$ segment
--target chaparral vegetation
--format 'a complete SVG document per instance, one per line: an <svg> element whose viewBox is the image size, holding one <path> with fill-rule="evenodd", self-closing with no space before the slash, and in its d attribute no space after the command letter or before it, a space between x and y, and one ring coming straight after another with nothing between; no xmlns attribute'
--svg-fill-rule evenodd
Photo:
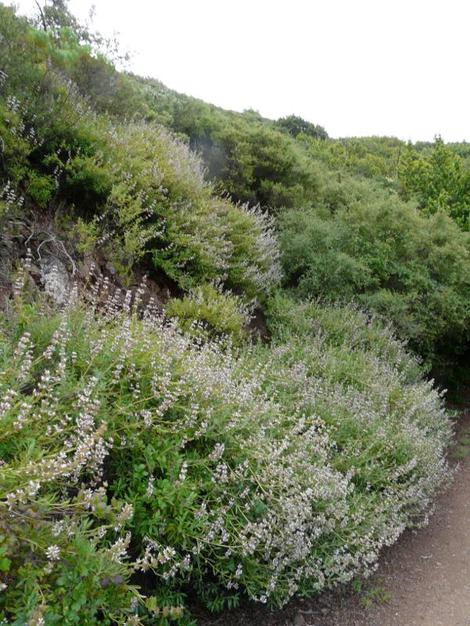
<svg viewBox="0 0 470 626"><path fill-rule="evenodd" d="M446 454L453 426L434 374L454 379L470 350L470 152L465 144L406 144L394 138L330 139L324 128L293 115L273 122L252 111L229 112L170 90L157 81L117 71L112 44L83 26L71 15L64 0L52 0L30 21L0 3L0 625L194 624L190 604L220 611L236 607L243 598L278 608L297 595L311 595L374 571L382 549L394 543L405 529L425 523L434 498L450 479Z"/></svg>

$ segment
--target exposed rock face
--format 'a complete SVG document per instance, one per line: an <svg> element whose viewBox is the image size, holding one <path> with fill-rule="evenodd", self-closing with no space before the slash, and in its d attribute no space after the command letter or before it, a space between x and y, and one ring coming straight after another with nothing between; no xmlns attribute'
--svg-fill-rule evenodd
<svg viewBox="0 0 470 626"><path fill-rule="evenodd" d="M50 256L41 261L41 281L44 287L45 292L53 299L55 303L61 305L67 301L71 287L71 281L65 265L58 258Z"/></svg>

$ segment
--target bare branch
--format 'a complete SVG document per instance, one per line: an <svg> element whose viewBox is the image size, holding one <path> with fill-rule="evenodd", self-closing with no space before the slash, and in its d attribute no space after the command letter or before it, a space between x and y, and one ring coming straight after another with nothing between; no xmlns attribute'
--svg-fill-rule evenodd
<svg viewBox="0 0 470 626"><path fill-rule="evenodd" d="M47 32L47 24L43 10L38 1L39 0L35 0L35 3L39 11L41 20L43 26L43 30Z"/></svg>

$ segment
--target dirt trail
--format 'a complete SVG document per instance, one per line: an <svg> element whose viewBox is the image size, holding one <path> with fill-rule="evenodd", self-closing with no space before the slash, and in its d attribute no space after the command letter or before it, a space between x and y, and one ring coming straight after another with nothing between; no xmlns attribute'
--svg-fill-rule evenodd
<svg viewBox="0 0 470 626"><path fill-rule="evenodd" d="M452 486L438 501L435 512L426 528L403 536L402 540L385 555L379 570L370 584L372 590L376 584L383 592L383 596L390 594L389 601L365 611L362 621L355 616L355 621L349 622L346 614L342 611L335 621L328 621L324 624L360 624L375 626L470 626L470 412L467 408L460 425L457 443L453 456L459 463Z"/></svg>
<svg viewBox="0 0 470 626"><path fill-rule="evenodd" d="M380 567L359 592L349 594L339 593L327 594L316 599L295 602L284 610L273 613L251 606L207 621L203 619L200 624L221 626L470 626L470 406L466 406L459 421L457 439L451 458L456 465L454 483L437 501L435 512L426 528L404 534L397 544L387 550L382 557Z"/></svg>

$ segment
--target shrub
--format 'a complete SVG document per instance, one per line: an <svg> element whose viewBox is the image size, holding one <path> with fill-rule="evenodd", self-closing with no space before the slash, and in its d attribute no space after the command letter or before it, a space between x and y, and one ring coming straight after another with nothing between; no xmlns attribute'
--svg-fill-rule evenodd
<svg viewBox="0 0 470 626"><path fill-rule="evenodd" d="M279 298L270 305L274 347L260 346L233 353L215 342L195 342L155 316L151 302L138 320L129 296L112 295L104 303L96 285L101 314L72 302L58 314L43 304L16 304L16 313L1 321L0 360L1 431L0 518L10 535L3 534L0 612L22 622L42 614L45 623L95 623L97 618L139 624L148 612L172 604L178 612L188 583L212 609L235 604L240 592L272 605L284 604L296 591L313 592L372 569L382 547L393 542L405 527L418 521L447 475L444 451L450 432L440 395L420 379L419 366L378 322L351 309L323 308L313 303L297 308ZM156 597L139 599L133 584L144 576L144 587Z"/></svg>
<svg viewBox="0 0 470 626"><path fill-rule="evenodd" d="M208 335L215 337L226 336L236 343L240 342L245 335L245 328L250 318L249 310L241 298L229 293L225 293L210 284L192 289L188 295L180 299L171 299L165 307L165 314L171 318L177 318L179 327L187 332L204 338Z"/></svg>
<svg viewBox="0 0 470 626"><path fill-rule="evenodd" d="M49 176L41 176L33 172L32 172L29 179L28 184L27 192L32 201L36 203L41 208L46 208L56 189L55 180Z"/></svg>
<svg viewBox="0 0 470 626"><path fill-rule="evenodd" d="M136 259L148 252L156 267L162 270L180 286L187 289L211 280L226 282L228 287L244 293L250 298L263 298L280 281L279 252L272 221L258 209L232 203L227 199L214 197L212 187L205 182L201 160L186 146L161 127L139 123L113 129L110 135L110 167L117 179L104 211L112 223L117 226L116 235L123 234L124 240L123 252Z"/></svg>
<svg viewBox="0 0 470 626"><path fill-rule="evenodd" d="M282 118L281 118L276 121L276 126L281 129L296 137L301 133L307 136L322 140L327 139L328 135L324 128L307 121L298 116L292 115Z"/></svg>
<svg viewBox="0 0 470 626"><path fill-rule="evenodd" d="M170 111L171 119L169 123L174 130L188 137L191 148L200 153L212 180L217 180L223 190L228 192L234 201L260 205L265 208L274 209L305 204L317 195L318 178L315 166L298 144L288 134L277 129L275 124L249 112L238 114L221 110L197 100L173 93L171 97L166 92L171 104L165 105ZM157 110L161 101L161 86L148 85L150 93L158 89L158 100L154 98L150 106Z"/></svg>
<svg viewBox="0 0 470 626"><path fill-rule="evenodd" d="M387 186L391 184L397 188L398 167L401 155L405 148L404 141L391 137L363 137L345 138L337 140L321 140L302 135L299 139L310 157L320 160L327 165L333 175L348 175L353 174L363 177L376 179Z"/></svg>
<svg viewBox="0 0 470 626"><path fill-rule="evenodd" d="M420 207L425 213L432 214L440 210L447 212L464 230L470 230L470 173L463 160L452 148L448 146L438 137L429 151L419 153L409 145L400 162L399 177L402 193L406 196L414 194L418 197Z"/></svg>
<svg viewBox="0 0 470 626"><path fill-rule="evenodd" d="M394 195L376 192L374 196L369 192L352 198L344 205L344 196L338 201L334 212L322 207L306 211L291 211L281 219L281 241L286 282L301 296L320 296L329 300L355 300L392 321L401 337L409 340L412 347L429 359L446 358L464 351L470 337L470 314L468 306L470 299L470 248L468 234L460 232L450 218L440 212L428 218L420 214L412 205L401 202Z"/></svg>

